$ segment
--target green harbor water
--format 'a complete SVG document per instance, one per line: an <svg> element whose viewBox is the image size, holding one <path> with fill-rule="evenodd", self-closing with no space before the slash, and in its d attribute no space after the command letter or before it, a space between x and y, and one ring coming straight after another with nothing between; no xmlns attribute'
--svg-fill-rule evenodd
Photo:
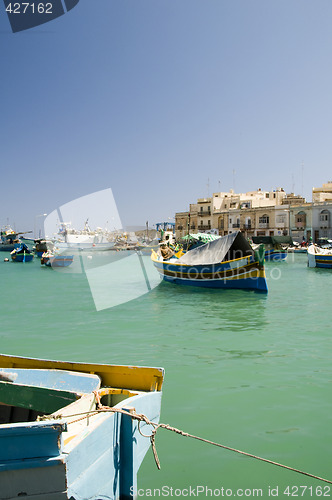
<svg viewBox="0 0 332 500"><path fill-rule="evenodd" d="M289 255L286 262L266 263L269 293L265 295L246 291L203 290L163 283L141 297L114 307L97 311L86 275L41 268L39 259L24 264L2 261L8 255L2 252L0 256L1 294L0 349L1 353L52 359L165 367L166 372L163 393L161 421L198 436L232 447L332 480L332 385L331 298L332 270L308 269L306 255ZM160 429L156 441L162 470L157 469L150 449L137 476L140 498L171 496L212 497L236 496L268 498L300 497L305 498L332 497L332 485L247 457Z"/></svg>

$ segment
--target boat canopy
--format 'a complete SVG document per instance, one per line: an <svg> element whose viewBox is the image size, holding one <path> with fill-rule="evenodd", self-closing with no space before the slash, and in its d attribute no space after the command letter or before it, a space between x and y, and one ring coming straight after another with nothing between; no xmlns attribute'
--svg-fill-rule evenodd
<svg viewBox="0 0 332 500"><path fill-rule="evenodd" d="M291 236L254 236L253 238L252 236L253 243L258 244L270 245L283 244L288 244L293 245L293 241Z"/></svg>
<svg viewBox="0 0 332 500"><path fill-rule="evenodd" d="M177 263L188 265L210 265L219 263L225 261L232 260L246 256L253 255L254 253L249 243L240 231L229 234L223 237L219 237L205 244L191 250L190 250L177 260Z"/></svg>
<svg viewBox="0 0 332 500"><path fill-rule="evenodd" d="M190 233L182 238L182 240L188 241L192 240L196 241L200 241L204 243L206 243L210 241L215 241L213 240L218 239L221 237L218 235L211 234L205 233Z"/></svg>

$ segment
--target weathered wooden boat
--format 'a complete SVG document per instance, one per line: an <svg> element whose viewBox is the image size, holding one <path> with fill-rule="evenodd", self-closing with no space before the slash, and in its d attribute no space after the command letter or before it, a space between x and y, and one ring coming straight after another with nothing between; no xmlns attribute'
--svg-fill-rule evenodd
<svg viewBox="0 0 332 500"><path fill-rule="evenodd" d="M264 244L265 248L265 260L270 261L276 261L285 260L288 254L287 249L288 245L293 245L293 239L289 236L256 236L252 238L254 245L259 245Z"/></svg>
<svg viewBox="0 0 332 500"><path fill-rule="evenodd" d="M0 355L0 498L8 500L17 500L22 497L32 500L97 500L133 498L137 485L137 472L150 444L151 426L144 420L138 423L131 415L143 414L153 423L159 422L161 403L161 391L164 375L163 368L138 367L55 361Z"/></svg>
<svg viewBox="0 0 332 500"><path fill-rule="evenodd" d="M63 255L59 254L59 255L47 251L42 254L41 260L41 264L46 266L55 268L66 267L70 266L73 263L74 255Z"/></svg>
<svg viewBox="0 0 332 500"><path fill-rule="evenodd" d="M238 289L248 289L267 293L267 286L264 265L264 246L255 252L241 232L235 232L190 250L178 258L174 256L167 260L163 259L161 253L152 252L151 258L156 268L164 280L177 284L211 288Z"/></svg>
<svg viewBox="0 0 332 500"><path fill-rule="evenodd" d="M314 268L312 267L323 268L332 268L332 249L325 249L313 244L309 246L307 251L308 255L308 266Z"/></svg>
<svg viewBox="0 0 332 500"><path fill-rule="evenodd" d="M28 262L32 261L34 256L32 252L25 243L21 243L18 247L11 251L11 257L13 261L18 262Z"/></svg>

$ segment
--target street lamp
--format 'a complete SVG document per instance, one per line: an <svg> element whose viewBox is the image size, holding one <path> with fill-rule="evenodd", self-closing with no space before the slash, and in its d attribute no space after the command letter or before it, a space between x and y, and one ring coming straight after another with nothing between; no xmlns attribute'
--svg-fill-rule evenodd
<svg viewBox="0 0 332 500"><path fill-rule="evenodd" d="M47 213L43 213L45 214L40 214L35 216L34 221L34 239L36 239L36 224L37 218L42 217L46 217L47 215Z"/></svg>

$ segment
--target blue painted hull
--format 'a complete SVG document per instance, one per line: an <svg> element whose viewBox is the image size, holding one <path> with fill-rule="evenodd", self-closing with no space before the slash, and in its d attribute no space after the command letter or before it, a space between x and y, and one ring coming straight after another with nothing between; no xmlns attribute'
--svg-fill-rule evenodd
<svg viewBox="0 0 332 500"><path fill-rule="evenodd" d="M175 284L207 288L230 289L241 289L252 290L265 293L268 291L267 286L264 268L255 261L253 257L248 257L231 261L210 265L198 265L192 266L181 264L175 262L161 261L153 257L152 258L154 265L165 281L171 282Z"/></svg>
<svg viewBox="0 0 332 500"><path fill-rule="evenodd" d="M324 256L320 255L319 257L317 254L316 259L316 267L321 268L323 268L332 269L332 255L330 256Z"/></svg>
<svg viewBox="0 0 332 500"><path fill-rule="evenodd" d="M33 259L33 254L14 254L16 255L12 255L12 260L16 262L31 262Z"/></svg>

